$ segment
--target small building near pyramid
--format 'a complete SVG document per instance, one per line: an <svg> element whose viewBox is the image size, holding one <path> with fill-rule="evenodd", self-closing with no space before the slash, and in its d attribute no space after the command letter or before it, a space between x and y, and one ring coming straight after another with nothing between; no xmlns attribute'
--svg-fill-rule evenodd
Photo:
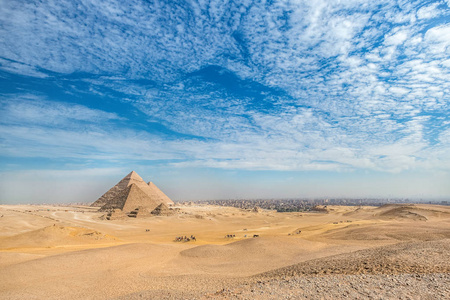
<svg viewBox="0 0 450 300"><path fill-rule="evenodd" d="M150 182L147 184L136 172L132 171L91 205L93 207L99 207L99 210L108 212L106 219L112 219L126 216L131 217L139 217L155 215L170 215L173 211L168 207L175 203L157 187L154 183Z"/></svg>

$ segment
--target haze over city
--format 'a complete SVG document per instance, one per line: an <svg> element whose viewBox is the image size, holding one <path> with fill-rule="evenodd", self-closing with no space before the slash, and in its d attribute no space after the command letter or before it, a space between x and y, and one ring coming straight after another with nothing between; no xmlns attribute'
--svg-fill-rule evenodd
<svg viewBox="0 0 450 300"><path fill-rule="evenodd" d="M0 5L0 140L0 202L4 204L29 203L92 202L111 186L132 170L155 182L174 200L246 198L323 197L385 197L445 199L450 198L450 1L189 1L181 2L107 1L53 1L35 2L3 1Z"/></svg>

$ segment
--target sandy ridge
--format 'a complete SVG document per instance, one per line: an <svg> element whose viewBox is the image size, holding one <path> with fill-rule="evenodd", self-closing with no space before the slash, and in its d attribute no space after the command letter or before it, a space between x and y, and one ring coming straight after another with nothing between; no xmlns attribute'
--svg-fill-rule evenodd
<svg viewBox="0 0 450 300"><path fill-rule="evenodd" d="M338 274L401 274L403 273L412 274L450 273L450 239L440 240L441 241L412 242L402 243L370 249L367 249L304 262L291 266L263 273L256 276L262 278L272 278L294 276L315 275Z"/></svg>

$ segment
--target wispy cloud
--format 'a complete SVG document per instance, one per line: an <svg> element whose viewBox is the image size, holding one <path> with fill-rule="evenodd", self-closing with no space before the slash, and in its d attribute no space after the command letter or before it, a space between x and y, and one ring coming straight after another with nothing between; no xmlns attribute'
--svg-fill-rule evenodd
<svg viewBox="0 0 450 300"><path fill-rule="evenodd" d="M130 1L126 3L111 1L20 3L10 0L2 4L0 35L1 70L7 73L46 80L62 87L62 81L72 83L64 86L67 95L95 95L106 101L102 109L86 103L72 104L59 96L48 95L46 99L23 98L23 94L33 94L31 87L3 95L2 116L3 153L10 155L78 157L93 159L180 159L170 164L181 166L190 165L222 168L296 170L346 170L363 169L397 171L425 168L448 169L450 158L447 153L450 107L450 47L449 2L436 1L425 4L421 1L290 1L258 2L189 1L184 3ZM172 132L162 136L145 128L150 123L157 123ZM136 109L135 119L114 107L115 102Z"/></svg>
<svg viewBox="0 0 450 300"><path fill-rule="evenodd" d="M35 95L18 95L13 98L12 96L3 97L0 101L2 108L2 113L3 117L0 123L11 125L14 124L32 124L65 127L78 125L82 122L95 123L99 123L112 120L122 120L116 113L110 113L80 105L67 103L44 100L40 97Z"/></svg>

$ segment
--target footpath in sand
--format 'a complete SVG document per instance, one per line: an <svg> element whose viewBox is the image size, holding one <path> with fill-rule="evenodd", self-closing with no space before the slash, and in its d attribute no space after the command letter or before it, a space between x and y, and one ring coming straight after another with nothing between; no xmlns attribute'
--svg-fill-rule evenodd
<svg viewBox="0 0 450 300"><path fill-rule="evenodd" d="M450 207L429 205L389 205L381 207L359 207L329 206L326 213L278 213L271 211L250 212L234 208L207 206L181 206L176 215L150 217L141 219L105 220L95 208L51 206L5 206L0 206L0 273L0 299L63 299L84 298L107 299L160 298L164 299L197 298L279 299L284 298L323 298L333 299L345 297L399 298L401 291L413 298L426 299L432 292L440 298L449 298L450 248ZM175 242L175 237L195 235L197 241Z"/></svg>

